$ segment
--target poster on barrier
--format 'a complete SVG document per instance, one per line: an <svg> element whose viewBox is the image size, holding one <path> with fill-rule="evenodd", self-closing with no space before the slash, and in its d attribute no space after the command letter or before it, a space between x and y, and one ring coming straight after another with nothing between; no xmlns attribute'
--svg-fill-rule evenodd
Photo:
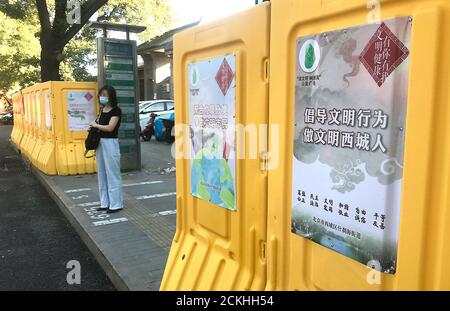
<svg viewBox="0 0 450 311"><path fill-rule="evenodd" d="M93 92L88 90L72 91L67 92L67 99L68 121L68 126L70 131L87 131L91 122L95 121L96 117L95 108L95 96Z"/></svg>
<svg viewBox="0 0 450 311"><path fill-rule="evenodd" d="M232 211L236 211L236 154L235 145L236 105L236 95L235 91L236 85L236 55L232 54L192 63L188 65L189 97L189 117L191 136L191 174L190 179L192 195L198 198Z"/></svg>
<svg viewBox="0 0 450 311"><path fill-rule="evenodd" d="M292 200L292 232L382 272L392 274L396 273L398 234L401 200L409 70L409 59L412 18L402 17L375 24L366 25L320 34L302 37L297 40L297 62L295 90L295 110Z"/></svg>

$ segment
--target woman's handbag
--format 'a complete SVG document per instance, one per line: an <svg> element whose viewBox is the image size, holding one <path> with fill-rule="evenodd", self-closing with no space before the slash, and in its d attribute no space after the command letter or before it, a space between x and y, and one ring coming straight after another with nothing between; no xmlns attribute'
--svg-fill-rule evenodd
<svg viewBox="0 0 450 311"><path fill-rule="evenodd" d="M98 147L100 142L100 130L96 128L91 127L88 131L88 135L85 141L85 152L84 156L87 158L91 158L95 156L95 153L90 156L86 155L91 151L95 151ZM101 112L100 115L97 119L96 121L98 124L98 121L101 115Z"/></svg>

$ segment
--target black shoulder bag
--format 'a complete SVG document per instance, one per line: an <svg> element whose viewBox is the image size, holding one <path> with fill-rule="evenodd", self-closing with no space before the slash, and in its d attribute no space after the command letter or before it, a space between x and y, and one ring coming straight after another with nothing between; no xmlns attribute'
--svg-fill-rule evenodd
<svg viewBox="0 0 450 311"><path fill-rule="evenodd" d="M100 130L96 128L91 127L88 131L88 135L85 141L85 152L84 156L87 158L91 158L95 157L95 151L92 156L88 156L89 151L94 151L98 148L100 141ZM99 120L102 112L101 110L100 114L96 120L97 124Z"/></svg>

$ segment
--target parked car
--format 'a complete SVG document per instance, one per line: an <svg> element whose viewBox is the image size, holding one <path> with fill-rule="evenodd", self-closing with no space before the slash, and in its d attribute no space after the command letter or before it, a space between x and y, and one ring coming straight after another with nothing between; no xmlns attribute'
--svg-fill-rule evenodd
<svg viewBox="0 0 450 311"><path fill-rule="evenodd" d="M139 104L139 113L143 111L143 109L144 109L151 104L152 101L140 101Z"/></svg>
<svg viewBox="0 0 450 311"><path fill-rule="evenodd" d="M140 128L141 134L147 125L150 118L151 113L155 113L156 115L160 115L174 110L174 100L153 100L151 101L144 101L139 103L139 118Z"/></svg>

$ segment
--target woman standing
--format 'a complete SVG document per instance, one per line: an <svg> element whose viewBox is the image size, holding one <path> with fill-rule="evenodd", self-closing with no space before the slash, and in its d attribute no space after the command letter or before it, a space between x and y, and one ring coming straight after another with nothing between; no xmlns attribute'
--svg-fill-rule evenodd
<svg viewBox="0 0 450 311"><path fill-rule="evenodd" d="M103 108L97 123L93 122L89 125L100 130L100 143L96 151L97 168L100 198L101 205L98 211L107 211L107 213L112 213L117 212L123 209L123 204L122 183L120 165L120 152L118 136L118 132L121 122L121 117L122 113L120 108L118 107L116 91L112 86L104 86L99 92L99 101Z"/></svg>

